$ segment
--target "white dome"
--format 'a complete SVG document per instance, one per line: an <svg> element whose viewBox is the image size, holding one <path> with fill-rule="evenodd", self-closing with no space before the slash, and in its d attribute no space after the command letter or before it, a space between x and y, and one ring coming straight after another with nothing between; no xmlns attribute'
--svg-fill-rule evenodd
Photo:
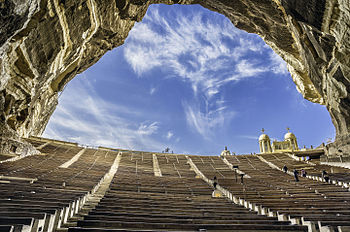
<svg viewBox="0 0 350 232"><path fill-rule="evenodd" d="M262 134L261 136L260 134L259 141L266 140L270 140L269 136L265 134Z"/></svg>
<svg viewBox="0 0 350 232"><path fill-rule="evenodd" d="M225 147L225 151L224 149L221 153L221 157L222 156L232 155L231 154L229 150L227 150L227 147Z"/></svg>
<svg viewBox="0 0 350 232"><path fill-rule="evenodd" d="M284 139L285 140L287 140L296 139L295 135L293 133L289 132L285 134Z"/></svg>

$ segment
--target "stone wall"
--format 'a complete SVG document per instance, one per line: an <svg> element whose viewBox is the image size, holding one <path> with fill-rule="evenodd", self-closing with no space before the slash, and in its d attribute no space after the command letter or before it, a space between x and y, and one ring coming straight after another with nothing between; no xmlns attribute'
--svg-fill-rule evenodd
<svg viewBox="0 0 350 232"><path fill-rule="evenodd" d="M109 50L122 44L136 21L141 21L149 5L156 3L175 4L200 4L204 7L222 14L229 18L236 27L261 36L270 47L288 63L288 68L298 89L305 98L313 102L326 105L336 129L337 141L333 149L349 149L343 146L349 142L350 124L350 100L349 96L350 60L350 0L236 0L128 0L0 0L0 138L4 141L16 140L20 141L19 137L40 136L57 105L58 96L68 82L77 74L82 72L95 63Z"/></svg>

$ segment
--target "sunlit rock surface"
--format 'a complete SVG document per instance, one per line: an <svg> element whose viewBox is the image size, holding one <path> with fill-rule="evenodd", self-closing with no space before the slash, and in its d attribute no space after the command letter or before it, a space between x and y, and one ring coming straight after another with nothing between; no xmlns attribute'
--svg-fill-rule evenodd
<svg viewBox="0 0 350 232"><path fill-rule="evenodd" d="M204 7L222 14L229 18L236 27L261 36L269 46L286 61L298 90L310 101L326 105L336 129L336 146L330 149L335 151L339 148L346 150L345 144L349 143L350 121L349 75L350 59L350 0L239 0L235 1L215 0L182 1L110 0L82 0L78 1L68 0L2 0L0 4L0 109L1 115L0 127L1 153L10 151L9 139L19 141L18 137L37 136L42 134L49 119L56 107L59 93L69 81L95 63L109 50L122 44L136 21L141 21L150 4L159 3L200 4Z"/></svg>

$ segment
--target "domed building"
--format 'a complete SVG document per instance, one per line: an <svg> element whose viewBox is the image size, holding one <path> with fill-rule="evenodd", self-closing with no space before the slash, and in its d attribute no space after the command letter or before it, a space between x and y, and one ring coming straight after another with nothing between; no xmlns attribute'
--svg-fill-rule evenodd
<svg viewBox="0 0 350 232"><path fill-rule="evenodd" d="M224 147L226 148L222 151L220 156L228 156L232 154L230 152L227 148L227 146Z"/></svg>
<svg viewBox="0 0 350 232"><path fill-rule="evenodd" d="M284 141L278 141L276 140L272 142L272 146L271 147L271 142L269 136L266 134L264 134L264 129L262 130L263 134L259 136L259 145L260 153L261 153L282 152L299 150L296 136L292 133L290 132L290 128L287 128L287 132L284 136Z"/></svg>
<svg viewBox="0 0 350 232"><path fill-rule="evenodd" d="M266 134L264 134L265 129L262 129L263 134L260 135L259 139L259 143L260 153L271 153L272 151L271 146L271 142L269 136Z"/></svg>
<svg viewBox="0 0 350 232"><path fill-rule="evenodd" d="M293 133L292 133L288 131L291 129L287 128L288 132L285 134L284 139L285 142L289 142L289 147L293 149L291 150L299 150L296 137Z"/></svg>

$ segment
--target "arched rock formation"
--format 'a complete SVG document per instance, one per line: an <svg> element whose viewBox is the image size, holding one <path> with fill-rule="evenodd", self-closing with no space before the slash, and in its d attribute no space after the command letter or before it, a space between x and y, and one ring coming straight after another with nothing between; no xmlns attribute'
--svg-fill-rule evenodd
<svg viewBox="0 0 350 232"><path fill-rule="evenodd" d="M331 147L330 152L342 147L343 151L350 149L346 147L349 142L350 122L350 84L350 0L170 0L0 0L0 118L0 152L16 151L18 154L25 145L19 138L33 135L40 136L57 104L58 95L65 85L77 74L82 72L99 60L107 51L122 44L136 21L141 21L149 5L157 3L172 4L199 4L206 8L221 13L231 20L236 27L261 36L268 45L288 63L288 68L299 91L310 101L326 105L336 129L336 141Z"/></svg>

